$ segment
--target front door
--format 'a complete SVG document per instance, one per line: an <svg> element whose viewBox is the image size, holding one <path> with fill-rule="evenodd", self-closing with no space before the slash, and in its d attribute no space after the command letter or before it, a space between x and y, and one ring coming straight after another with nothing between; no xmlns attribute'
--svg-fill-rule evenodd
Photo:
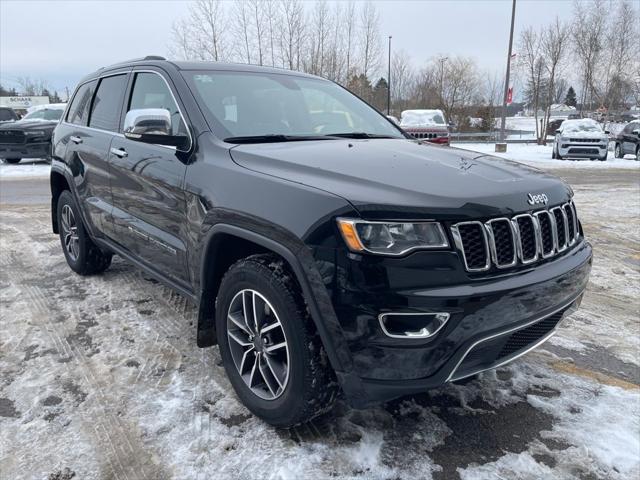
<svg viewBox="0 0 640 480"><path fill-rule="evenodd" d="M188 154L171 147L144 143L117 136L111 142L109 162L111 177L111 189L114 203L113 220L119 241L149 266L178 282L187 285L188 281L186 251L186 209L183 188ZM173 131L184 133L188 130L167 81L157 71L134 72L128 100L125 104L125 115L128 110L148 108L160 108L168 110L171 114Z"/></svg>

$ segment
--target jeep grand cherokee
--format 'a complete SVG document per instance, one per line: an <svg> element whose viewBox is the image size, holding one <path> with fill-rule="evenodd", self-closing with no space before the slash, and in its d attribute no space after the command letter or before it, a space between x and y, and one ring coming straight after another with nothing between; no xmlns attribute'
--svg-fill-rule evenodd
<svg viewBox="0 0 640 480"><path fill-rule="evenodd" d="M382 115L337 84L312 76L278 69L214 63L171 62L154 56L101 69L81 81L54 135L51 179L53 231L59 234L64 254L71 269L83 275L105 271L116 253L198 304L197 344L202 348L218 344L226 373L239 398L255 414L275 426L295 425L327 410L340 391L352 406L361 407L439 386L509 362L545 341L581 301L591 266L591 247L585 240L569 186L549 174L510 161L456 149L443 149L413 140Z"/></svg>

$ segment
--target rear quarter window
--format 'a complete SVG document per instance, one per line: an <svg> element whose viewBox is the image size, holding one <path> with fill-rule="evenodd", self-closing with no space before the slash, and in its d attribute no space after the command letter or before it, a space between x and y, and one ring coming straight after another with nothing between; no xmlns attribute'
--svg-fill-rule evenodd
<svg viewBox="0 0 640 480"><path fill-rule="evenodd" d="M88 82L79 87L74 96L67 115L66 121L73 124L85 126L87 123L91 101L95 90L96 80Z"/></svg>

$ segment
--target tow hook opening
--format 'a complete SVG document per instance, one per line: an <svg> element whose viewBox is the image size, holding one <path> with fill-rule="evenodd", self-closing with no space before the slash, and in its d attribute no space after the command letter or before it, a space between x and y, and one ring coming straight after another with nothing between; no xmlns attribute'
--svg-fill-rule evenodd
<svg viewBox="0 0 640 480"><path fill-rule="evenodd" d="M444 312L426 313L390 313L379 314L380 325L384 333L391 338L420 339L424 339L432 337L438 333L444 326L450 317L449 313Z"/></svg>

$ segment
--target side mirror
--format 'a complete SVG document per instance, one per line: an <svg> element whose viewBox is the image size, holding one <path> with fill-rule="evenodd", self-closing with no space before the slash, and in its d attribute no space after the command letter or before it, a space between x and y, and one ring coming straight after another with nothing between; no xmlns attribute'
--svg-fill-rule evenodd
<svg viewBox="0 0 640 480"><path fill-rule="evenodd" d="M633 133L639 136L640 136L640 129L635 129L631 132Z"/></svg>
<svg viewBox="0 0 640 480"><path fill-rule="evenodd" d="M604 130L604 134L609 135L610 133L610 131L608 130Z"/></svg>
<svg viewBox="0 0 640 480"><path fill-rule="evenodd" d="M184 148L188 143L188 137L185 135L173 135L171 127L171 116L169 111L165 109L155 108L150 108L146 109L137 109L131 110L126 114L124 125L124 136L128 139L145 143L172 146L179 148Z"/></svg>
<svg viewBox="0 0 640 480"><path fill-rule="evenodd" d="M555 134L561 134L562 133L561 130L557 129L559 130L555 130Z"/></svg>

